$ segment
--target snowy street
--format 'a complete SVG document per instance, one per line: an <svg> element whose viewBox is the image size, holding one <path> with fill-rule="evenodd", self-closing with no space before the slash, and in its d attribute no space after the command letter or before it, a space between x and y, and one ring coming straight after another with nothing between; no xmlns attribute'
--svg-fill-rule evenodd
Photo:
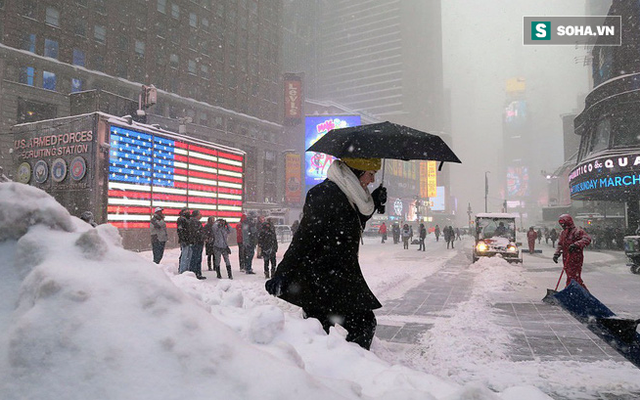
<svg viewBox="0 0 640 400"><path fill-rule="evenodd" d="M613 394L630 399L640 397L640 371L561 308L541 302L547 290L556 287L562 264L554 264L551 259L554 249L543 241L535 246L543 251L532 256L525 252L523 266L492 258L471 264L471 248L473 241L469 236L455 243L455 250L447 249L444 240L437 242L431 234L427 239L427 252L418 252L415 244L406 250L390 241L380 245L378 237L366 237L360 253L361 266L368 283L384 306L375 312L379 323L372 351L389 363L400 364L435 375L448 377L461 384L477 381L500 392L515 383L536 386L555 398L578 399ZM586 251L583 278L594 295L619 315L638 318L640 314L640 276L630 273L623 253ZM253 266L258 275L248 276L234 270L236 279L257 284L259 291L264 280L262 273L262 260L255 258ZM164 257L167 263L175 262L178 253L174 250ZM209 278L205 284L217 283L214 273L205 271ZM295 312L296 308L279 301L284 309ZM287 249L283 243L278 254L279 260ZM564 275L558 290L564 288Z"/></svg>
<svg viewBox="0 0 640 400"><path fill-rule="evenodd" d="M560 268L550 261L550 248L543 246L543 253L524 257L524 265L510 265L499 259L485 259L470 265L470 240L458 242L452 251L428 237L425 252L368 237L360 248L360 259L365 278L384 306L376 311L379 327L370 352L345 340L346 331L338 326L327 335L317 320L302 318L300 309L266 293L260 259L254 259L255 276L238 272L237 247L231 248L234 280L218 279L203 264L207 280L198 280L192 272L177 274L178 249L167 250L160 265L152 264L150 252L136 253L123 249L117 229L107 223L93 227L70 214L44 192L26 185L3 182L0 186L0 209L12 211L0 217L0 268L4 277L0 284L4 299L0 308L0 399L155 399L293 399L464 400L519 400L637 398L640 391L640 370L617 355L561 309L540 302L547 288L555 286ZM619 315L640 316L640 302L637 297L640 276L629 273L619 253L587 252L583 278L593 293ZM279 260L288 245L280 244Z"/></svg>

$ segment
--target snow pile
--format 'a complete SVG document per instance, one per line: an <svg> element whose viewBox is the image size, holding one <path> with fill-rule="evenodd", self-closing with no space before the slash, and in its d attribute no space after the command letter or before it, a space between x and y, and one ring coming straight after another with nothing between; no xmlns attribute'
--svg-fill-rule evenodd
<svg viewBox="0 0 640 400"><path fill-rule="evenodd" d="M158 266L122 248L115 228L105 225L94 228L71 216L44 193L20 184L0 183L0 233L0 267L3 278L0 285L4 297L0 311L0 397L4 399L206 399L324 399L510 399L529 400L550 398L534 387L512 388L498 394L479 384L460 385L451 381L382 361L374 354L344 341L344 331L336 328L327 336L316 320L303 320L297 312L283 312L282 303L256 288L255 283L236 281L198 281L190 272L175 277L173 268Z"/></svg>

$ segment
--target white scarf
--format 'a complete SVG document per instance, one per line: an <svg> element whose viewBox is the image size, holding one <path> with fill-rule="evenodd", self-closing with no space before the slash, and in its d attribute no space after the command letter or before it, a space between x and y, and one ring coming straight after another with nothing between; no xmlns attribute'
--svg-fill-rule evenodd
<svg viewBox="0 0 640 400"><path fill-rule="evenodd" d="M375 207L374 202L368 188L364 188L360 185L360 181L346 164L339 160L335 160L329 168L327 172L327 178L338 185L341 190L347 197L352 207L355 205L360 213L364 215L369 215L373 214Z"/></svg>

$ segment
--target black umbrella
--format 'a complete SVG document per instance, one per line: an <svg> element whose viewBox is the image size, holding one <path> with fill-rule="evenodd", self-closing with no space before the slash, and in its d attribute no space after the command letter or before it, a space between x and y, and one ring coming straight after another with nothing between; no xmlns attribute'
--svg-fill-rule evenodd
<svg viewBox="0 0 640 400"><path fill-rule="evenodd" d="M385 122L331 130L306 150L310 151L324 153L340 158L373 158L409 160L426 160L441 161L440 168L443 162L452 162L461 163L461 161L443 140L438 136L408 127L386 121Z"/></svg>

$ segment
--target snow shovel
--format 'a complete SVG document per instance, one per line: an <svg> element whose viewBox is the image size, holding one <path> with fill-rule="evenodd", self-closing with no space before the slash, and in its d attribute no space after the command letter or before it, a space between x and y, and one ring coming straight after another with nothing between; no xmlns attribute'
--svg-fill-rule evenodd
<svg viewBox="0 0 640 400"><path fill-rule="evenodd" d="M561 273L556 286L554 290L550 289L547 289L547 292L545 296L542 300L543 302L551 304L557 304L557 302L554 296L558 293L557 291L560 282L564 273L564 266L561 272Z"/></svg>
<svg viewBox="0 0 640 400"><path fill-rule="evenodd" d="M630 319L611 318L597 318L597 323L608 330L611 334L626 343L630 343L637 339L637 328L640 323L640 319L636 320Z"/></svg>

